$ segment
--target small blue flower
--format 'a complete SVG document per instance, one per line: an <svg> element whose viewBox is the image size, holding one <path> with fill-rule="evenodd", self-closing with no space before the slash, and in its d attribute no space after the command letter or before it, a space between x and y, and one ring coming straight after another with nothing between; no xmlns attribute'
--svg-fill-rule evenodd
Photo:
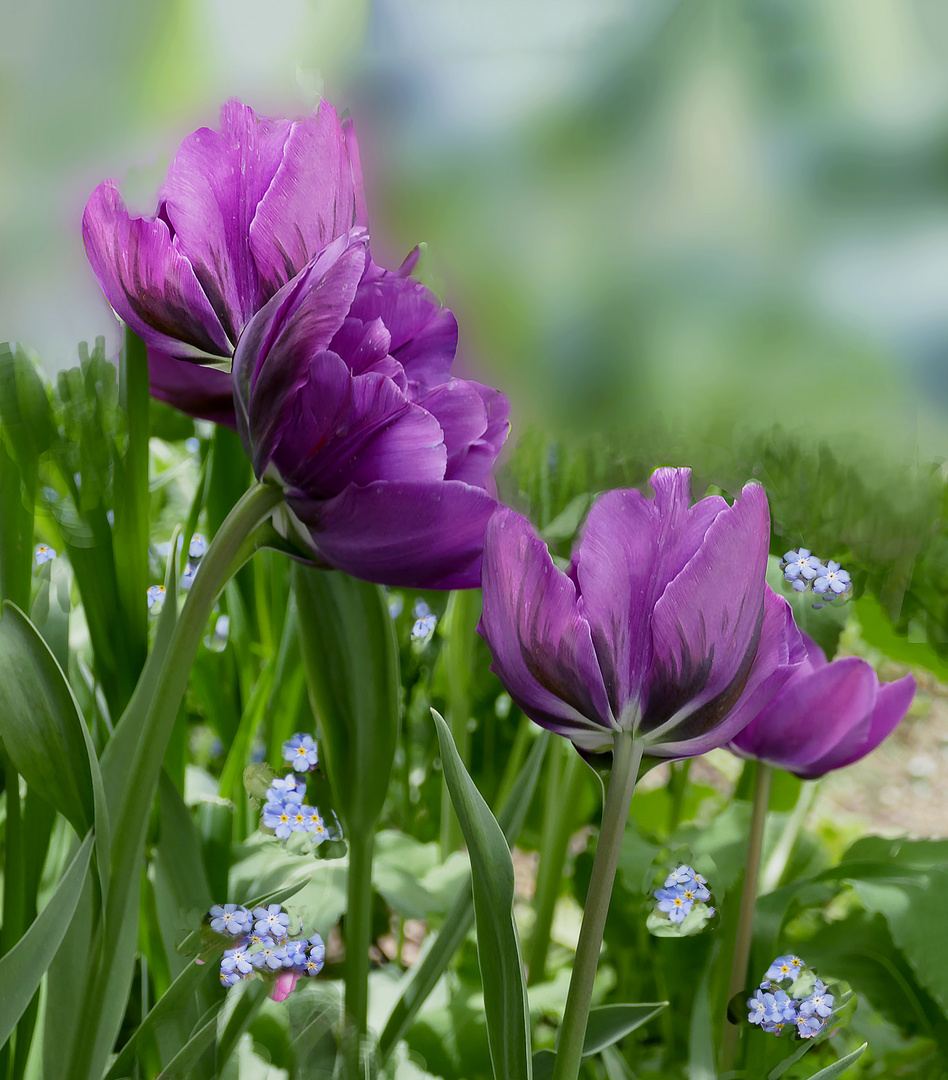
<svg viewBox="0 0 948 1080"><path fill-rule="evenodd" d="M276 971L283 966L282 954L283 946L272 942L268 945L262 945L260 949L250 955L250 960L254 968L262 970Z"/></svg>
<svg viewBox="0 0 948 1080"><path fill-rule="evenodd" d="M153 585L148 588L146 594L146 598L148 610L153 614L158 614L163 606L165 595L165 589L163 585Z"/></svg>
<svg viewBox="0 0 948 1080"><path fill-rule="evenodd" d="M807 549L802 548L798 550L791 550L784 555L781 565L784 572L785 580L792 582L803 581L802 587L794 586L797 591L805 591L806 583L814 580L822 568L821 561Z"/></svg>
<svg viewBox="0 0 948 1080"><path fill-rule="evenodd" d="M389 612L392 619L397 619L402 612L404 604L403 598L400 594L390 595L388 602Z"/></svg>
<svg viewBox="0 0 948 1080"><path fill-rule="evenodd" d="M282 906L278 904L272 904L267 907L260 907L253 909L253 916L255 920L254 929L258 934L269 935L276 939L284 938L287 934L289 923L289 915L283 911Z"/></svg>
<svg viewBox="0 0 948 1080"><path fill-rule="evenodd" d="M783 1031L787 1029L788 1025L783 1022L764 1021L761 1025L761 1030L778 1036L782 1035Z"/></svg>
<svg viewBox="0 0 948 1080"><path fill-rule="evenodd" d="M813 591L821 595L830 592L835 596L840 596L850 588L851 578L847 571L840 569L840 563L829 561L813 583Z"/></svg>
<svg viewBox="0 0 948 1080"><path fill-rule="evenodd" d="M287 802L285 803L269 802L264 805L262 815L262 823L266 828L273 829L278 839L287 839L293 830L293 813L299 804Z"/></svg>
<svg viewBox="0 0 948 1080"><path fill-rule="evenodd" d="M245 977L249 975L253 969L249 954L246 949L238 948L225 951L221 963L221 971L229 973L236 971L240 976Z"/></svg>
<svg viewBox="0 0 948 1080"><path fill-rule="evenodd" d="M412 609L412 614L415 619L422 619L430 614L430 609L426 602L419 598L416 601Z"/></svg>
<svg viewBox="0 0 948 1080"><path fill-rule="evenodd" d="M773 1022L793 1021L797 1018L796 1001L790 998L784 990L778 990L772 993L765 993L764 997L768 1007L768 1019Z"/></svg>
<svg viewBox="0 0 948 1080"><path fill-rule="evenodd" d="M230 904L212 906L209 912L211 919L210 925L212 930L219 934L225 934L235 937L242 937L250 931L253 921L250 911L240 905Z"/></svg>
<svg viewBox="0 0 948 1080"><path fill-rule="evenodd" d="M284 968L292 968L296 970L303 971L307 960L307 950L308 942L306 939L298 940L293 939L286 942L282 950L282 959Z"/></svg>
<svg viewBox="0 0 948 1080"><path fill-rule="evenodd" d="M815 1016L805 1016L801 1015L795 1020L798 1036L805 1039L816 1037L824 1026L824 1021Z"/></svg>
<svg viewBox="0 0 948 1080"><path fill-rule="evenodd" d="M748 1018L749 1022L756 1024L760 1024L766 1020L769 1012L767 1003L764 999L764 995L762 990L758 989L753 997L747 1000L747 1006L750 1010Z"/></svg>
<svg viewBox="0 0 948 1080"><path fill-rule="evenodd" d="M788 980L793 983L805 969L805 965L799 957L791 955L777 957L765 974L765 980L772 980L779 983Z"/></svg>
<svg viewBox="0 0 948 1080"><path fill-rule="evenodd" d="M294 770L298 772L305 772L316 767L318 763L318 756L316 747L311 735L298 733L283 744L282 751L284 759L292 765Z"/></svg>
<svg viewBox="0 0 948 1080"><path fill-rule="evenodd" d="M305 832L308 828L308 821L302 804L295 804L290 814L291 822L291 827L294 832Z"/></svg>
<svg viewBox="0 0 948 1080"><path fill-rule="evenodd" d="M284 778L275 778L266 792L268 800L278 802L289 802L302 803L305 796L305 782L297 778L294 774L290 773Z"/></svg>
<svg viewBox="0 0 948 1080"><path fill-rule="evenodd" d="M318 933L309 938L310 947L302 971L308 976L313 976L317 975L324 965L325 953L325 948L322 939Z"/></svg>
<svg viewBox="0 0 948 1080"><path fill-rule="evenodd" d="M208 545L206 539L199 533L195 533L192 537L189 546L189 558L198 561L203 557L207 550Z"/></svg>
<svg viewBox="0 0 948 1080"><path fill-rule="evenodd" d="M225 988L229 988L242 980L243 976L236 970L225 971L222 965L220 972L220 982Z"/></svg>
<svg viewBox="0 0 948 1080"><path fill-rule="evenodd" d="M681 886L676 886L671 889L664 889L656 891L654 895L659 902L657 906L659 911L666 913L672 922L681 923L693 908L694 902L687 899Z"/></svg>
<svg viewBox="0 0 948 1080"><path fill-rule="evenodd" d="M56 550L46 545L41 544L36 546L34 554L36 565L39 566L47 562L54 560L57 556Z"/></svg>
<svg viewBox="0 0 948 1080"><path fill-rule="evenodd" d="M179 587L186 591L190 589L193 584L197 572L195 568L188 564L182 573L179 582Z"/></svg>
<svg viewBox="0 0 948 1080"><path fill-rule="evenodd" d="M411 633L411 637L416 640L424 639L430 636L433 632L437 624L437 617L433 614L428 614L423 617L417 619L413 625Z"/></svg>
<svg viewBox="0 0 948 1080"><path fill-rule="evenodd" d="M200 443L198 439L192 436L186 439L184 444L187 451L193 454L198 453L200 447Z"/></svg>
<svg viewBox="0 0 948 1080"><path fill-rule="evenodd" d="M301 809L304 815L306 823L305 827L307 832L311 834L317 846L328 838L328 832L317 807L302 806Z"/></svg>
<svg viewBox="0 0 948 1080"><path fill-rule="evenodd" d="M833 995L826 992L825 985L817 978L811 995L800 1003L799 1012L801 1016L808 1017L815 1015L824 1019L831 1015L835 999Z"/></svg>

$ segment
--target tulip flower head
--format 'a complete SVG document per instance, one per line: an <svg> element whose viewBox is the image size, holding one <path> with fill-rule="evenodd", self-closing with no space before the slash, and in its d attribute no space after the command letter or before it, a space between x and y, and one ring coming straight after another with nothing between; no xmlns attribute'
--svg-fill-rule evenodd
<svg viewBox="0 0 948 1080"><path fill-rule="evenodd" d="M906 713L915 695L916 683L911 675L881 686L871 665L856 657L845 657L828 662L821 648L805 634L806 660L776 695L731 742L729 748L741 757L755 758L809 780L858 761L888 737Z"/></svg>
<svg viewBox="0 0 948 1080"><path fill-rule="evenodd" d="M484 528L496 504L488 489L490 469L507 435L508 400L496 390L449 375L457 341L457 323L428 290L410 278L411 260L396 274L382 270L370 261L365 233L356 228L326 247L308 268L280 290L251 320L237 344L233 372L238 431L258 478L268 477L283 486L288 519L280 524L286 534L293 533L312 551L315 561L382 584L429 588L464 588L478 585Z"/></svg>
<svg viewBox="0 0 948 1080"><path fill-rule="evenodd" d="M611 750L616 731L627 730L643 742L646 755L671 759L695 756L729 741L778 691L803 657L802 643L786 602L764 585L769 539L769 513L763 489L750 483L732 506L716 495L691 505L690 469L662 468L651 475L654 501L635 490L610 491L595 502L567 572L557 570L547 549L524 518L505 507L494 513L485 536L483 616L478 630L492 649L493 668L513 699L534 721L571 739L581 752L592 754Z"/></svg>
<svg viewBox="0 0 948 1080"><path fill-rule="evenodd" d="M154 395L196 416L235 425L229 373L198 365L230 360L241 333L252 316L330 242L366 221L358 150L350 122L340 123L333 106L321 101L315 115L297 120L258 118L250 107L233 100L223 105L219 132L204 127L188 137L177 151L153 216L131 216L112 181L106 181L95 190L84 211L82 229L87 256L112 309L149 345L149 370Z"/></svg>

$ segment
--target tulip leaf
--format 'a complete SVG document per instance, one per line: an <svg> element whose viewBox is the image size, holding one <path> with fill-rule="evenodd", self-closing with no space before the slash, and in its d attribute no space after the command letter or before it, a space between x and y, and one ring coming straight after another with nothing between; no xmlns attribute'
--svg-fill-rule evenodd
<svg viewBox="0 0 948 1080"><path fill-rule="evenodd" d="M348 833L373 832L389 786L398 736L399 690L397 642L386 599L381 587L339 573L298 565L293 568L293 583L298 605L301 653L322 741L321 756Z"/></svg>
<svg viewBox="0 0 948 1080"><path fill-rule="evenodd" d="M81 836L95 823L102 833L97 846L108 840L98 761L87 729L65 677L45 642L24 614L8 601L3 606L3 617L0 621L0 737L12 761L29 786L66 817ZM96 817L96 787L100 789L99 821Z"/></svg>
<svg viewBox="0 0 948 1080"><path fill-rule="evenodd" d="M583 1057L599 1053L604 1049L651 1020L667 1007L667 1002L613 1004L591 1008L589 1013L583 1049Z"/></svg>
<svg viewBox="0 0 948 1080"><path fill-rule="evenodd" d="M519 939L513 915L514 873L509 849L501 829L461 762L445 721L436 711L432 711L438 734L444 776L471 857L478 955L482 978L489 1048L495 1080L517 1077L532 1080L530 1019Z"/></svg>
<svg viewBox="0 0 948 1080"><path fill-rule="evenodd" d="M0 1046L6 1042L32 998L67 932L78 902L90 863L94 834L90 831L64 873L52 897L23 936L0 961L0 1000L4 1004L0 1014Z"/></svg>
<svg viewBox="0 0 948 1080"><path fill-rule="evenodd" d="M867 1048L869 1043L864 1043L854 1051L830 1065L822 1069L810 1077L809 1080L834 1080L847 1070L850 1065L860 1058Z"/></svg>
<svg viewBox="0 0 948 1080"><path fill-rule="evenodd" d="M2 342L0 346L0 423L10 451L22 472L28 475L34 473L41 454L48 450L54 436L54 429L49 395L32 357L18 343Z"/></svg>

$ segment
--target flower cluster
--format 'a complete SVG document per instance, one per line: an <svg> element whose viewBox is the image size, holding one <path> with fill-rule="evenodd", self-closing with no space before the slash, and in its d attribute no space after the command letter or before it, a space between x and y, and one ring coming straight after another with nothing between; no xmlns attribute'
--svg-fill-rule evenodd
<svg viewBox="0 0 948 1080"><path fill-rule="evenodd" d="M325 952L324 945L319 933L307 938L291 939L289 935L290 915L278 904L250 909L237 904L214 905L209 912L210 928L216 934L233 939L231 947L225 950L220 965L220 982L226 989L249 977L255 972L274 980L270 995L273 1000L282 1001L291 994L300 976L316 976L323 967Z"/></svg>
<svg viewBox="0 0 948 1080"><path fill-rule="evenodd" d="M653 894L659 902L657 906L658 910L665 913L672 922L681 923L692 910L696 902L710 900L710 892L707 887L706 879L688 866L682 865L673 870L665 879L664 887Z"/></svg>
<svg viewBox="0 0 948 1080"><path fill-rule="evenodd" d="M813 1038L821 1033L833 1011L835 999L833 994L828 993L822 981L810 971L799 957L791 955L777 957L767 971L759 988L747 1002L749 1022L760 1026L761 1030L780 1036L786 1029L795 1028L797 1037L803 1039ZM782 988L784 983L788 984L788 989Z"/></svg>
<svg viewBox="0 0 948 1080"><path fill-rule="evenodd" d="M292 765L293 771L283 777L276 777L267 788L261 816L262 827L273 831L278 839L285 840L293 833L303 833L317 847L326 840L342 840L342 830L334 813L334 826L327 825L318 808L305 804L306 784L303 774L316 769L318 762L318 753L312 735L297 733L284 743L282 749L284 759Z"/></svg>
<svg viewBox="0 0 948 1080"><path fill-rule="evenodd" d="M831 560L824 565L818 557L812 554L808 549L802 548L789 551L784 555L780 564L785 580L791 583L794 591L803 592L810 590L824 598L828 602L838 598L845 599L851 595L851 578L849 573L841 568L839 563Z"/></svg>

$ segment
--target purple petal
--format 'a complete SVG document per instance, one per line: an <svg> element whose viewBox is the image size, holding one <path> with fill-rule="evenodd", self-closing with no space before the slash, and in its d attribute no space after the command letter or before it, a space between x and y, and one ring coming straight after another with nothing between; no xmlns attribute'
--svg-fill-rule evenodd
<svg viewBox="0 0 948 1080"><path fill-rule="evenodd" d="M251 223L281 164L292 125L287 119L257 119L252 109L232 99L221 108L221 133L203 127L191 135L180 146L161 192L162 212L174 232L178 247L186 253L205 292L232 342L236 342L245 324L265 300L250 244Z"/></svg>
<svg viewBox="0 0 948 1080"><path fill-rule="evenodd" d="M107 299L117 314L148 344L181 358L230 357L233 346L200 284L192 266L173 241L167 223L159 218L131 218L113 182L107 180L95 190L84 211L82 225L83 240L90 263Z"/></svg>
<svg viewBox="0 0 948 1080"><path fill-rule="evenodd" d="M435 295L415 280L402 275L402 269L395 273L383 270L370 261L349 314L366 322L381 318L391 335L390 354L404 366L408 379L424 387L432 387L447 380L457 347L458 333L456 320L450 310L441 306Z"/></svg>
<svg viewBox="0 0 948 1080"><path fill-rule="evenodd" d="M588 620L615 716L625 711L630 715L629 727L635 722L641 694L652 662L651 623L653 610L663 591L697 550L715 516L728 508L722 499L706 499L691 507L690 469L658 469L649 480L656 497L652 502L635 489L611 491L600 497L592 507L575 561L575 574L582 596L582 614Z"/></svg>
<svg viewBox="0 0 948 1080"><path fill-rule="evenodd" d="M332 498L352 483L359 485L388 480L439 481L444 477L446 455L442 432L436 418L408 400L391 380L379 374L353 376L341 358L328 351L313 357L308 380L293 402L286 431L272 458L283 480L294 492L312 498Z"/></svg>
<svg viewBox="0 0 948 1080"><path fill-rule="evenodd" d="M401 371L401 366L389 356L391 344L391 335L380 318L367 323L359 319L348 317L334 336L330 344L330 349L345 360L353 374L361 374L388 358ZM399 381L403 390L407 387L407 380L403 375Z"/></svg>
<svg viewBox="0 0 948 1080"><path fill-rule="evenodd" d="M335 240L303 271L282 289L254 316L241 337L234 358L233 374L239 431L258 478L262 475L293 415L289 404L309 378L311 358L324 351L344 322L365 263L367 239L360 229Z"/></svg>
<svg viewBox="0 0 948 1080"><path fill-rule="evenodd" d="M741 500L715 515L697 551L656 602L651 624L653 650L647 705L639 729L654 741L667 731L668 741L699 738L716 728L737 703L754 665L763 628L765 577L769 540L769 513L765 493L759 485L749 483L743 490Z"/></svg>
<svg viewBox="0 0 948 1080"><path fill-rule="evenodd" d="M249 242L265 297L270 297L305 266L330 242L347 233L356 223L356 204L352 163L346 135L332 106L321 100L317 115L292 123L271 183L259 200L252 222L248 224Z"/></svg>
<svg viewBox="0 0 948 1080"><path fill-rule="evenodd" d="M907 712L916 692L916 684L913 676L907 675L894 682L879 686L874 707L866 727L860 727L860 738L853 732L823 757L810 762L804 769L794 771L804 779L814 779L828 772L854 763L875 749L884 739L888 737Z"/></svg>
<svg viewBox="0 0 948 1080"><path fill-rule="evenodd" d="M615 720L611 711L588 625L579 612L574 582L554 566L548 550L525 519L507 508L500 508L492 517L486 532L482 579L483 613L478 629L494 655L492 667L522 710L538 723L568 737L586 750L597 751L611 748Z"/></svg>
<svg viewBox="0 0 948 1080"><path fill-rule="evenodd" d="M368 216L365 197L363 173L358 143L354 130L352 118L347 118L342 124L351 163L355 203L355 224L363 227L368 228Z"/></svg>
<svg viewBox="0 0 948 1080"><path fill-rule="evenodd" d="M236 418L230 373L214 368L176 359L161 350L148 348L148 361L151 395L192 416L236 428Z"/></svg>
<svg viewBox="0 0 948 1080"><path fill-rule="evenodd" d="M427 410L436 416L443 431L448 454L445 477L485 486L492 466L509 430L509 403L504 395L497 391L477 383L458 379L453 379L428 392L420 394L415 400Z"/></svg>
<svg viewBox="0 0 948 1080"><path fill-rule="evenodd" d="M335 498L326 501L287 494L286 503L306 527L308 539L324 562L360 578L384 584L437 589L469 588L478 586L485 526L497 504L485 490L454 481L430 483L380 481L365 486L351 485Z"/></svg>

